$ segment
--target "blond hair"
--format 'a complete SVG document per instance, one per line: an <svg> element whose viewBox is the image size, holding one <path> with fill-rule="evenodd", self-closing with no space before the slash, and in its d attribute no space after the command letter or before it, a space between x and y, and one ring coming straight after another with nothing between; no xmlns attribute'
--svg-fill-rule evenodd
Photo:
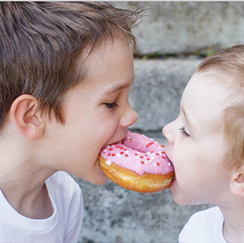
<svg viewBox="0 0 244 243"><path fill-rule="evenodd" d="M243 164L244 160L244 88L244 44L239 44L226 49L219 51L204 59L197 68L197 72L203 72L207 70L212 69L219 71L224 74L232 76L231 80L228 80L230 91L231 95L227 98L231 99L231 105L224 110L223 115L225 138L226 149L226 153L223 158L225 166L230 169L233 168L239 168Z"/></svg>

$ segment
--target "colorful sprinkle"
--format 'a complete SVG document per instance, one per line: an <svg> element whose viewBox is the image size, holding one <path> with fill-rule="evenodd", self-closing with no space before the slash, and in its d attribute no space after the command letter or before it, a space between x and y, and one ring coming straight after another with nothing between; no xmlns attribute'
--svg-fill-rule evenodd
<svg viewBox="0 0 244 243"><path fill-rule="evenodd" d="M109 167L110 166L112 162L108 160L107 159L106 163Z"/></svg>
<svg viewBox="0 0 244 243"><path fill-rule="evenodd" d="M110 166L112 163L116 163L120 166L136 171L138 173L145 173L143 172L152 173L158 173L162 174L167 173L173 169L172 164L165 160L165 156L164 145L160 145L160 144L151 140L145 136L143 137L139 134L132 133L128 132L130 136L128 134L127 138L117 144L107 145L101 152L102 156L107 159L106 164Z"/></svg>

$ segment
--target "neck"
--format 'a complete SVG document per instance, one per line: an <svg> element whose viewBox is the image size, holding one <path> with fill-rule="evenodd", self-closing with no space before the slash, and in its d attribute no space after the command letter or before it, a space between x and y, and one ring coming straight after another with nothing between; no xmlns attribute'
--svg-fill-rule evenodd
<svg viewBox="0 0 244 243"><path fill-rule="evenodd" d="M46 218L52 214L52 209L51 204L47 190L45 184L45 180L55 172L55 171L47 167L42 165L42 158L38 159L37 153L34 149L27 151L21 145L13 147L5 142L5 144L1 143L0 139L0 188L3 194L10 205L19 213L24 216L31 218Z"/></svg>
<svg viewBox="0 0 244 243"><path fill-rule="evenodd" d="M41 178L40 174L42 174L41 170L37 171L39 172L29 174L24 172L21 177L19 171L16 177L14 177L15 173L7 173L12 176L10 180L8 177L5 181L3 176L1 176L0 187L3 194L8 202L16 211L22 215L30 218L41 219L49 217L52 213L52 208L47 189L45 183L46 178Z"/></svg>
<svg viewBox="0 0 244 243"><path fill-rule="evenodd" d="M236 203L226 207L222 207L221 210L224 216L224 222L223 231L224 237L226 241L231 243L234 242L243 242L244 240L244 199L242 198L238 198Z"/></svg>
<svg viewBox="0 0 244 243"><path fill-rule="evenodd" d="M46 179L56 171L50 166L52 161L47 155L46 147L44 146L43 137L42 137L37 140L31 140L21 134L17 128L15 123L10 119L5 125L4 129L0 131L0 189L8 202L16 211L25 216L31 218L46 218L52 214L52 208L51 203L45 183Z"/></svg>

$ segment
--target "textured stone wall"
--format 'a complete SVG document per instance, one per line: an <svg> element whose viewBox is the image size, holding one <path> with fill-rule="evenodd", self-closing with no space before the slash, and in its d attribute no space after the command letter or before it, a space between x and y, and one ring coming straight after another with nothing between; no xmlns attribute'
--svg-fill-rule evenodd
<svg viewBox="0 0 244 243"><path fill-rule="evenodd" d="M135 33L138 39L139 44L137 50L138 53L145 54L157 52L158 53L172 53L176 54L193 53L204 53L209 51L209 49L217 50L244 41L244 2L210 2L212 1L203 2L199 1L191 2L192 1L184 2L173 1L175 2L149 1L142 2L116 2L116 5L125 8L131 5L138 4L141 8L145 8L145 17L141 24L135 29Z"/></svg>
<svg viewBox="0 0 244 243"><path fill-rule="evenodd" d="M134 31L138 40L137 55L143 59L135 59L135 80L130 92L129 100L132 106L139 114L139 121L130 128L135 131L146 134L165 145L166 141L161 132L164 125L175 118L178 114L181 95L187 83L206 53L228 47L238 43L242 43L244 39L244 2L163 2L159 1L141 2L125 2L114 2L118 7L125 8L131 5L136 4L146 9L144 20ZM109 181L105 185L96 186L84 181L77 179L83 190L85 203L85 212L83 226L80 237L80 242L87 243L176 243L179 231L188 219L190 215L196 211L209 207L211 205L186 206L182 207L174 203L170 189L150 194L138 193L124 189ZM151 56L158 57L150 60Z"/></svg>
<svg viewBox="0 0 244 243"><path fill-rule="evenodd" d="M178 115L179 109L180 99L184 88L190 78L195 71L198 65L202 59L188 59L184 60L174 59L155 60L151 59L147 60L135 60L134 66L135 70L135 80L130 91L130 96L129 100L131 105L137 112L139 117L137 122L131 128L145 132L152 131L161 133L162 127L173 119Z"/></svg>

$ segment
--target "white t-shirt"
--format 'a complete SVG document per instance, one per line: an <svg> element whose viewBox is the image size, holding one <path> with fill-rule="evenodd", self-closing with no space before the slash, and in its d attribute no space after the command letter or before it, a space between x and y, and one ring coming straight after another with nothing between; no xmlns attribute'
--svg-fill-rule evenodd
<svg viewBox="0 0 244 243"><path fill-rule="evenodd" d="M223 215L219 208L217 207L213 207L206 210L200 211L192 215L188 221L183 228L179 235L179 243L227 243L224 238L223 233L223 224L224 220Z"/></svg>
<svg viewBox="0 0 244 243"><path fill-rule="evenodd" d="M35 242L48 243L50 242L55 243L60 243L62 242L73 243L78 241L79 233L81 229L83 213L83 199L81 190L79 186L69 174L59 171L46 180L46 184L54 211L52 216L46 219L31 219L23 216L13 209L0 190L0 242L9 243L17 243L21 242L25 243L29 242L33 243Z"/></svg>

